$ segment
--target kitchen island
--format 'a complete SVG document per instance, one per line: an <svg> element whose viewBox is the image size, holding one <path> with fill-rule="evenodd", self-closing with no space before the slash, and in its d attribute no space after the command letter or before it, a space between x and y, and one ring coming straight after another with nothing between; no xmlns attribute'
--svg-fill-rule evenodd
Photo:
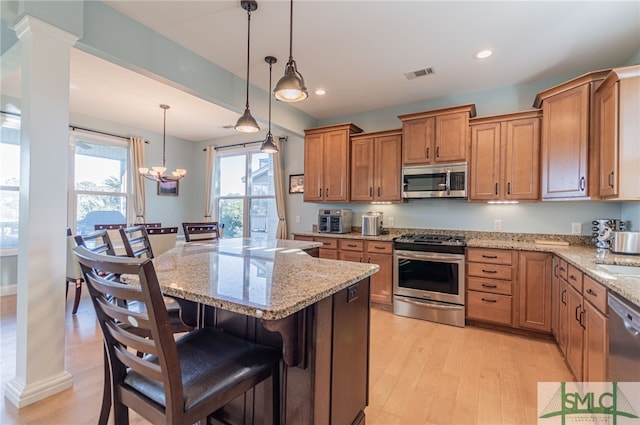
<svg viewBox="0 0 640 425"><path fill-rule="evenodd" d="M369 331L369 277L380 269L377 265L321 259L308 255L320 244L285 240L224 239L219 241L193 242L184 244L164 253L154 260L159 281L164 293L176 297L184 307L186 321L195 326L216 326L234 335L283 349L282 391L283 424L348 424L364 422L364 410L368 401ZM261 385L232 402L217 414L221 422L264 423L269 414L263 411L265 385ZM198 305L195 311L188 307Z"/></svg>

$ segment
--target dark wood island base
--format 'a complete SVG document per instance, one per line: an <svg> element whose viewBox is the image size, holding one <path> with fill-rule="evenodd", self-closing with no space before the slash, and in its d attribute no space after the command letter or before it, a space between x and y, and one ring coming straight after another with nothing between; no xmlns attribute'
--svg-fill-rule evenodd
<svg viewBox="0 0 640 425"><path fill-rule="evenodd" d="M370 314L369 277L315 303L292 315L280 320L264 320L206 306L204 325L217 327L237 336L283 349L283 366L281 370L282 394L282 423L291 425L306 424L326 425L365 424L364 410L368 403ZM270 402L266 393L270 387L270 382L265 382L227 405L216 413L220 424L230 423L259 424L268 423Z"/></svg>

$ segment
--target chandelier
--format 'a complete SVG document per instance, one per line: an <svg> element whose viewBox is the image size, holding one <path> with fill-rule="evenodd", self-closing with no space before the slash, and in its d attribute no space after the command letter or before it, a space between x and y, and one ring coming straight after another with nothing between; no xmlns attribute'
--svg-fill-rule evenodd
<svg viewBox="0 0 640 425"><path fill-rule="evenodd" d="M138 168L139 174L150 180L159 182L174 181L179 180L187 174L187 170L179 168L171 172L171 175L166 175L166 157L165 153L166 147L166 111L171 107L168 105L163 104L159 105L164 111L163 138L162 166L154 166L150 168L144 167Z"/></svg>

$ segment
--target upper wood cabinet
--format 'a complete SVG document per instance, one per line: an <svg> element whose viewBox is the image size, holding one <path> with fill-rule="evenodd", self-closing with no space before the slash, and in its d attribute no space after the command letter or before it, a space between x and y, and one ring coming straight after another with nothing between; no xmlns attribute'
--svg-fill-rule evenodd
<svg viewBox="0 0 640 425"><path fill-rule="evenodd" d="M429 111L397 116L403 122L402 135L403 144L402 155L402 165L415 165L435 163L467 161L469 119L476 115L475 104L466 105Z"/></svg>
<svg viewBox="0 0 640 425"><path fill-rule="evenodd" d="M351 137L351 201L364 202L380 201L389 202L397 202L402 201L401 186L401 163L402 129L370 133L363 133Z"/></svg>
<svg viewBox="0 0 640 425"><path fill-rule="evenodd" d="M600 164L599 187L601 197L609 199L640 199L640 132L640 68L640 64L612 70L596 91L597 138L599 143L599 156Z"/></svg>
<svg viewBox="0 0 640 425"><path fill-rule="evenodd" d="M540 123L542 112L538 110L525 112L470 119L471 139L469 190L469 201L538 200L540 196L539 184L540 178Z"/></svg>
<svg viewBox="0 0 640 425"><path fill-rule="evenodd" d="M609 71L598 71L574 79L538 94L533 105L543 110L541 143L542 159L542 199L598 199L598 177L599 173L597 140L594 136L595 123L593 106L595 89L606 76Z"/></svg>
<svg viewBox="0 0 640 425"><path fill-rule="evenodd" d="M349 201L350 179L349 167L350 163L350 135L362 132L360 128L350 123L305 130L305 141L304 164L305 183L304 202L335 202L340 201L345 202Z"/></svg>

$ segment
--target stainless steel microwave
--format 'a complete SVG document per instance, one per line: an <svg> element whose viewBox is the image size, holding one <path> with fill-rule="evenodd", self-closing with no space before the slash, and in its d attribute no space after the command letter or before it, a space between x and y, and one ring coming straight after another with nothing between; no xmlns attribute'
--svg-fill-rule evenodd
<svg viewBox="0 0 640 425"><path fill-rule="evenodd" d="M467 198L468 163L452 163L450 164L425 165L417 166L407 166L402 168L403 182L403 198Z"/></svg>

